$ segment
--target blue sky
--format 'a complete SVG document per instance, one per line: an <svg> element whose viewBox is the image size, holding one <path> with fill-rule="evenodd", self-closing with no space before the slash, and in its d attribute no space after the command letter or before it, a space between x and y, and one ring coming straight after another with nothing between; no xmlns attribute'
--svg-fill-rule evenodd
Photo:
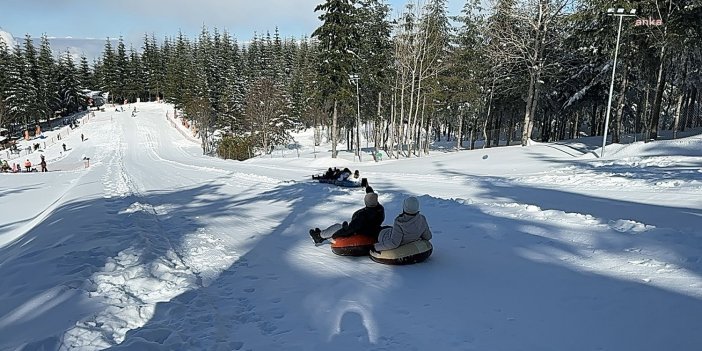
<svg viewBox="0 0 702 351"><path fill-rule="evenodd" d="M194 1L180 0L124 0L114 1L92 0L3 0L0 4L0 27L18 39L28 33L33 37L38 37L44 32L50 37L82 39L87 38L103 39L121 36L139 46L143 33L154 33L156 37L173 36L180 30L191 37L198 34L203 24L209 27L225 28L240 40L249 40L254 32L263 33L278 26L283 37L299 37L312 32L318 25L317 14L313 11L315 6L324 0L198 0ZM457 14L464 3L464 0L448 0L450 14ZM390 0L389 2L396 14L410 0Z"/></svg>

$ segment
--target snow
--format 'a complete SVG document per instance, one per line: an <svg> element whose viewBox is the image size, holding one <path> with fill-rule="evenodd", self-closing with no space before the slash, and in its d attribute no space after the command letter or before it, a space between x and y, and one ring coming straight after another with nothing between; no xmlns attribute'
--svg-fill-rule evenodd
<svg viewBox="0 0 702 351"><path fill-rule="evenodd" d="M16 43L12 34L6 31L4 31L0 26L0 41L2 41L6 44L8 48L14 48L14 47Z"/></svg>
<svg viewBox="0 0 702 351"><path fill-rule="evenodd" d="M172 105L140 102L135 119L129 112L99 112L63 139L70 149L63 153L59 142L45 148L49 173L0 174L0 350L367 350L693 350L702 348L698 319L702 312L702 136L693 136L675 140L607 146L607 158L599 159L596 138L456 152L436 150L426 157L375 161L365 152L361 163L340 144L340 158L331 159L329 144L313 147L311 130L295 136L299 149L278 149L271 155L241 162L203 156L198 143L165 115ZM326 244L315 248L307 230L348 219L363 203L363 190L342 188L311 182L310 176L332 166L347 166L367 177L386 209L386 224L390 224L408 195L417 195L434 234L434 253L427 262L411 266L383 266L367 259L335 256ZM32 153L29 160L38 164L38 153ZM87 169L81 156L91 158Z"/></svg>

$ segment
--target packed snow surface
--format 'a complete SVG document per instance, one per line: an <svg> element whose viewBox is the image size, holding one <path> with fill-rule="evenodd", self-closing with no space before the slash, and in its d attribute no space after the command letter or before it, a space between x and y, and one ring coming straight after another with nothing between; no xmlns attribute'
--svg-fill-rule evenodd
<svg viewBox="0 0 702 351"><path fill-rule="evenodd" d="M310 130L295 136L299 149L274 149L273 154L242 162L203 156L197 140L172 119L172 105L141 102L120 112L97 112L66 138L67 152L57 143L42 150L49 162L49 173L0 174L0 350L663 350L702 350L702 137L694 136L675 140L607 146L607 158L599 159L598 140L589 139L465 151L436 150L424 157L372 160L364 143L363 162L354 161L353 152L342 151L339 159L330 159L329 144L313 147ZM364 191L314 183L309 176L332 166L355 168L370 181L386 211L386 225L400 212L403 198L415 194L434 234L434 253L427 262L410 266L384 266L367 259L335 256L326 245L314 247L307 230L346 220L363 204ZM40 153L28 156L36 165ZM133 106L140 112L131 118Z"/></svg>

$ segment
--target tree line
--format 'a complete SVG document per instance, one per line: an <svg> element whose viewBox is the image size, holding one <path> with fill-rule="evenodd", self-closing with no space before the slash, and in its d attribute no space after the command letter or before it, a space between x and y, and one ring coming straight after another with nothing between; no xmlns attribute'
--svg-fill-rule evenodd
<svg viewBox="0 0 702 351"><path fill-rule="evenodd" d="M203 152L242 160L289 142L291 130L314 127L316 145L325 137L331 141L333 158L339 144L360 153L359 134L392 157L422 156L436 140L450 140L458 147L474 148L478 140L486 147L520 143L526 146L530 140L551 141L604 134L618 20L605 13L610 3L600 0L497 0L486 10L478 0L467 0L460 15L449 17L446 0L410 1L396 16L383 0L326 0L314 9L322 23L309 37L282 39L277 29L241 44L226 31L204 28L195 39L180 34L159 40L146 34L140 47L127 49L123 40L107 40L102 55L89 65L84 56L76 64L68 53L53 57L46 37L41 38L37 49L29 35L12 49L0 42L0 125L27 125L81 108L81 89L109 91L113 102L163 99L174 104L196 127L203 142ZM623 20L609 129L614 142L621 142L625 134L648 140L657 138L661 130L681 131L702 125L701 106L702 90L702 6L696 0L632 0L619 4L628 10L636 8L638 17Z"/></svg>

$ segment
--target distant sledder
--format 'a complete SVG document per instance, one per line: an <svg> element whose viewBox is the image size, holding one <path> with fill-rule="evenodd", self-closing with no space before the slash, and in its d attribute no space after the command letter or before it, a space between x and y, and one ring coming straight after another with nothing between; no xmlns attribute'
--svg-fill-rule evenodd
<svg viewBox="0 0 702 351"><path fill-rule="evenodd" d="M366 187L368 183L366 178L360 178L360 174L358 170L352 173L349 168L345 168L342 170L335 167L333 168L329 168L324 174L318 175L313 175L312 179L320 182L321 183L333 184L338 186L347 187Z"/></svg>

